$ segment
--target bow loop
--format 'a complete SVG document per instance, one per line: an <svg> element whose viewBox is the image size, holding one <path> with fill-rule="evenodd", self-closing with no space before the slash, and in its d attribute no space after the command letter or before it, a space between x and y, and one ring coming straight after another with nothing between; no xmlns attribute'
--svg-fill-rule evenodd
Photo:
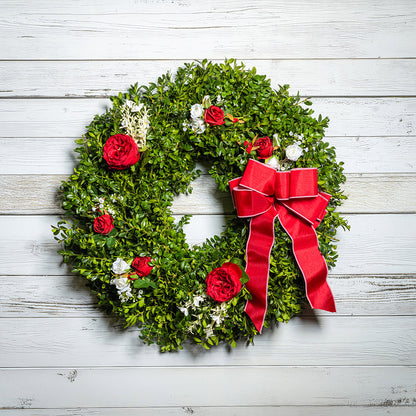
<svg viewBox="0 0 416 416"><path fill-rule="evenodd" d="M290 198L310 198L318 196L317 173L317 168L299 168L297 169L292 169L290 172Z"/></svg>

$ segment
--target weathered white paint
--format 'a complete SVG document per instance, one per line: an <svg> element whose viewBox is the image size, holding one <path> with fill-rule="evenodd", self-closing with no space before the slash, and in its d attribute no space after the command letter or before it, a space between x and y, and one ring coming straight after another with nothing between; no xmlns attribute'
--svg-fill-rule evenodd
<svg viewBox="0 0 416 416"><path fill-rule="evenodd" d="M74 275L42 276L7 276L0 276L0 318L28 318L51 317L103 318L103 312L98 308L94 297L83 278ZM377 275L373 276L361 275L337 275L330 271L329 278L330 286L336 301L337 311L336 315L330 314L333 318L344 315L351 316L411 316L416 315L416 275ZM327 312L317 310L311 311L306 304L302 316L314 316L327 315Z"/></svg>
<svg viewBox="0 0 416 416"><path fill-rule="evenodd" d="M291 405L300 401L305 405L328 405L332 406L347 405L414 405L415 391L416 366L354 366L350 367L310 366L218 366L198 367L193 365L181 367L134 367L48 368L4 369L0 370L0 384L4 386L0 393L0 399L3 406L8 407L62 408L69 407L114 407L163 406L212 406L214 401L216 406L268 406Z"/></svg>
<svg viewBox="0 0 416 416"><path fill-rule="evenodd" d="M3 0L2 21L3 59L155 59L168 59L219 58L228 57L261 59L282 58L399 58L416 56L414 37L416 9L413 2L404 0L396 1L393 6L389 0L357 0L352 4L345 2L316 1L312 5L306 0L293 2L269 0L248 1L230 0L225 3L220 0L212 0L207 4L193 0L167 2L158 0L124 1L117 4L110 0L100 1L100 7L88 1L68 2L63 5L45 0L25 2L24 7L12 0Z"/></svg>
<svg viewBox="0 0 416 416"><path fill-rule="evenodd" d="M165 367L193 365L198 366L243 366L247 365L270 366L319 366L324 362L326 366L353 366L416 365L416 337L415 316L393 316L341 317L340 316L304 316L292 319L286 324L280 324L272 330L264 330L262 336L255 338L255 345L249 346L242 340L234 350L222 345L208 352L199 346L186 345L181 353L161 354L158 347L154 345L150 347L142 344L138 337L138 330L134 328L125 331L122 324L116 324L113 318L37 318L35 326L32 318L0 318L0 333L2 344L10 352L5 356L0 356L0 367L31 367L60 366L64 367L123 366L146 366ZM73 340L77 339L75 349ZM33 355L35 349L37 354Z"/></svg>
<svg viewBox="0 0 416 416"><path fill-rule="evenodd" d="M402 137L376 137L357 137L324 137L326 141L336 148L337 159L344 162L344 173L379 173L384 174L393 173L416 173L415 157L416 153L416 136ZM77 161L74 150L77 146L74 142L75 138L44 138L40 137L30 138L0 138L0 146L2 154L2 162L0 166L0 174L12 174L19 175L28 174L32 175L49 174L71 174ZM33 157L41 151L41 156Z"/></svg>
<svg viewBox="0 0 416 416"><path fill-rule="evenodd" d="M144 407L124 408L103 408L97 407L93 408L45 409L33 409L29 407L10 410L4 410L0 409L1 416L95 416L134 416L187 416L191 415L200 416L251 416L254 414L261 414L261 416L276 416L277 413L286 416L323 416L364 416L414 416L414 408L409 406L390 407L397 403L393 401L387 401L378 406L374 405L368 406L303 406L299 407L294 405L290 406L263 406L203 407L194 406L160 407L159 406L143 408ZM29 406L30 401L21 400L21 406Z"/></svg>
<svg viewBox="0 0 416 416"><path fill-rule="evenodd" d="M349 198L337 210L341 213L416 213L416 177L411 174L380 175L368 174L352 174L347 176L347 180L343 187L345 194ZM4 196L0 201L0 214L63 214L59 197L59 184L67 177L60 175L0 175L0 186ZM230 192L220 192L214 180L208 175L203 175L193 182L193 192L187 195L181 195L176 198L172 209L174 214L233 214L234 210Z"/></svg>
<svg viewBox="0 0 416 416"><path fill-rule="evenodd" d="M336 267L332 271L337 274L360 274L413 273L416 254L415 238L416 234L416 214L391 214L365 215L345 215L351 226L351 231L340 231L338 235L339 241L338 246L340 254ZM0 216L0 226L3 243L0 247L0 275L24 274L47 275L68 274L68 268L60 262L61 257L56 253L58 246L52 235L51 226L57 223L60 217L52 216L19 216ZM184 228L187 235L187 239L190 244L201 243L207 238L215 234L219 234L225 221L225 217L221 215L195 215Z"/></svg>
<svg viewBox="0 0 416 416"><path fill-rule="evenodd" d="M415 194L416 118L415 1L356 0L352 2L248 0L212 1L208 4L190 0L151 0L101 1L99 6L86 0L58 3L47 0L1 1L0 90L0 229L3 233L0 248L0 416L131 415L237 415L338 416L413 415L415 411L415 268L416 226L414 212ZM156 347L141 346L133 330L122 331L96 307L95 301L81 279L70 275L61 264L49 227L56 222L57 206L53 195L62 175L70 174L74 166L73 139L80 137L94 114L103 112L109 101L105 97L126 89L132 82L147 83L166 71L198 57L216 58L237 57L271 77L274 86L291 83L291 92L313 97L313 109L329 117L328 141L336 147L339 160L344 160L348 181L344 189L351 196L341 210L350 213L351 232L340 234L339 261L329 278L339 312L335 314L306 310L302 316L257 338L255 346L227 351L224 346L202 354L190 346L176 354L159 355ZM202 178L191 199L176 202L181 212L188 204L208 215L196 217L188 237L194 242L218 231L222 220L218 204L196 202L206 184ZM247 376L254 382L250 387L244 380Z"/></svg>
<svg viewBox="0 0 416 416"><path fill-rule="evenodd" d="M0 122L2 126L0 137L10 138L31 137L53 138L60 137L80 137L85 131L84 127L90 123L95 114L102 113L111 106L110 100L102 98L96 99L65 98L61 99L0 99ZM325 133L329 136L388 136L415 136L416 114L416 98L410 97L398 98L394 97L360 98L362 97L332 98L317 97L312 99L313 103L311 108L315 111L315 115L321 114L329 117L330 123Z"/></svg>
<svg viewBox="0 0 416 416"><path fill-rule="evenodd" d="M0 78L4 83L5 89L0 90L0 97L100 97L116 95L121 91L126 91L131 84L146 85L150 82L155 82L158 76L167 72L175 73L178 67L183 65L184 60L170 60L152 61L151 66L147 60L129 60L121 62L112 60L96 61L51 61L0 61ZM274 88L284 84L289 84L293 93L299 91L303 96L404 96L411 95L416 88L416 61L407 59L353 59L349 60L339 59L326 59L312 60L296 59L284 60L271 59L267 60L243 60L247 68L255 67L258 74L266 74L271 81ZM213 61L222 63L222 59Z"/></svg>

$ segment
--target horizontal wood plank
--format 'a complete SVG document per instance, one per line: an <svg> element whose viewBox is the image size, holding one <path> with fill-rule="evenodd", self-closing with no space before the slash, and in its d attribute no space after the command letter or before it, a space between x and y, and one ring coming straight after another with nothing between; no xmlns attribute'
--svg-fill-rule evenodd
<svg viewBox="0 0 416 416"><path fill-rule="evenodd" d="M11 138L40 137L52 139L58 137L80 137L85 131L84 127L91 122L95 114L104 112L110 105L110 101L106 99L99 99L64 98L60 99L0 99L0 122L2 126L0 137ZM375 137L404 136L416 135L416 98L351 98L323 98L317 97L312 99L315 116L321 114L330 118L329 126L326 132L327 136L371 136Z"/></svg>
<svg viewBox="0 0 416 416"><path fill-rule="evenodd" d="M0 97L108 97L127 90L131 84L146 85L150 82L155 82L158 76L168 72L175 73L178 67L183 66L184 62L175 60L155 60L150 62L146 60L110 61L51 61L0 61L0 78L4 86L0 89ZM268 60L249 60L245 62L247 68L256 67L258 73L267 75L271 80L274 88L284 84L289 84L291 93L299 92L302 96L416 96L416 59L356 59L344 60L324 59L314 60L294 59L286 60L270 59ZM217 60L213 62L220 63L224 60Z"/></svg>
<svg viewBox="0 0 416 416"><path fill-rule="evenodd" d="M416 268L416 130L416 2L408 0L355 0L351 2L259 0L213 0L209 3L186 0L149 0L101 1L99 7L88 0L55 3L48 0L3 0L1 5L0 34L2 39L0 66L0 228L2 232L0 256L0 416L51 416L216 415L353 416L411 416L416 410L416 326ZM142 345L134 328L126 330L99 309L84 280L69 273L57 253L50 226L57 223L60 208L55 195L60 182L76 166L73 138L79 138L96 113L102 113L109 105L108 97L136 82L143 85L195 58L222 59L235 56L272 79L272 85L291 84L291 93L312 97L314 113L329 116L328 141L336 147L338 159L345 162L347 200L342 208L353 229L339 233L339 261L328 280L335 297L338 314L306 309L303 314L255 339L255 346L219 347L208 352L187 344L180 353L161 354L156 346ZM232 213L228 195L220 195L210 178L205 175L194 184L194 194L175 200L175 215L198 212L186 228L189 242L195 243L220 231L226 214Z"/></svg>
<svg viewBox="0 0 416 416"><path fill-rule="evenodd" d="M189 415L202 416L251 416L254 414L258 414L262 416L275 416L279 414L286 416L302 416L306 414L311 416L414 416L414 406L402 406L393 401L388 401L379 406L303 406L298 406L294 405L290 406L251 406L215 407L211 406L207 407L188 406L170 407L151 407L145 408L141 407L129 408L100 408L36 409L31 408L9 409L0 409L0 416L113 416L116 414L118 416L185 416ZM32 402L23 399L20 406L30 406Z"/></svg>
<svg viewBox="0 0 416 416"><path fill-rule="evenodd" d="M158 347L144 345L138 338L138 330L134 328L125 329L112 318L18 318L0 318L0 332L2 343L2 353L0 357L0 367L47 367L52 366L75 367L106 366L142 366L167 367L187 365L210 366L245 366L249 365L274 366L341 365L345 366L360 365L376 366L381 365L416 365L416 329L413 316L350 317L333 315L316 317L308 316L297 317L271 330L264 330L262 335L256 337L252 346L247 346L243 340L232 351L225 345L221 345L208 352L201 347L187 344L181 352L161 354Z"/></svg>
<svg viewBox="0 0 416 416"><path fill-rule="evenodd" d="M254 3L247 0L229 0L225 6L221 0L212 0L207 8L205 3L188 1L184 2L125 1L116 5L109 0L101 1L99 7L87 1L58 5L45 0L17 3L12 0L4 1L0 33L4 43L2 59L172 59L240 57L259 59L277 57L286 58L367 58L391 57L398 58L415 56L416 50L413 40L416 10L413 2L403 0L392 3L386 0L370 1L366 0L356 1L353 8L348 2L334 3L329 7L326 1L315 2L312 8L307 1L299 1L288 4L284 1L260 0Z"/></svg>
<svg viewBox="0 0 416 416"><path fill-rule="evenodd" d="M23 317L31 318L48 317L103 317L103 313L98 307L94 297L83 278L74 275L46 276L0 276L0 318ZM399 316L409 316L416 315L416 275L377 275L373 276L361 275L338 275L331 273L328 280L336 302L337 310L336 316L346 315L351 316L376 316L380 315ZM310 310L306 307L302 315L307 316L328 315L326 311Z"/></svg>
<svg viewBox="0 0 416 416"><path fill-rule="evenodd" d="M390 214L368 215L346 215L351 227L351 231L340 231L337 236L339 240L338 247L339 257L337 265L332 271L337 274L401 274L414 273L414 260L416 256L416 215L408 214ZM59 218L55 216L8 216L0 216L0 227L2 231L3 243L0 247L0 275L56 275L69 274L66 266L61 264L61 258L56 252L59 246L53 238L50 225L56 224ZM184 229L189 243L193 244L204 241L208 237L220 233L226 217L219 215L200 215L192 217L190 224L186 225Z"/></svg>
<svg viewBox="0 0 416 416"><path fill-rule="evenodd" d="M93 407L114 407L159 406L162 402L164 406L247 406L306 405L357 405L380 406L392 404L406 406L415 404L416 388L414 382L416 375L416 367L297 367L247 366L237 367L183 367L167 368L142 367L69 369L65 368L50 368L4 369L0 370L0 383L3 387L0 393L0 406L4 408L26 407L43 408ZM128 393L129 388L134 389L134 394Z"/></svg>
<svg viewBox="0 0 416 416"><path fill-rule="evenodd" d="M415 155L416 151L416 137L360 137L326 137L325 140L332 146L336 147L337 160L344 162L344 172L349 173L416 173ZM2 162L0 166L0 175L15 174L24 175L59 174L63 175L72 173L77 163L76 154L73 150L78 146L74 143L75 138L44 138L40 137L30 138L0 138L0 146L2 150Z"/></svg>
<svg viewBox="0 0 416 416"><path fill-rule="evenodd" d="M416 175L392 175L386 176L367 174L352 174L347 176L347 182L342 186L348 199L337 210L341 213L416 213ZM59 197L59 186L66 176L60 175L0 175L0 187L2 191L2 197L0 201L0 214L63 214ZM216 183L209 175L203 175L193 182L193 193L186 195L180 195L175 199L172 209L175 214L230 214L234 212L231 197L228 192L220 192Z"/></svg>

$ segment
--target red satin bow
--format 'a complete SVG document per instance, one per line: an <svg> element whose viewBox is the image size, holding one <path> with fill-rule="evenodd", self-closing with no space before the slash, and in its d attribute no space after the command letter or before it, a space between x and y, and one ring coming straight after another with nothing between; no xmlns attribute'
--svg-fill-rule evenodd
<svg viewBox="0 0 416 416"><path fill-rule="evenodd" d="M320 309L335 312L335 304L332 293L327 283L327 266L325 260L320 252L317 237L315 230L326 214L326 208L331 196L323 192L317 192L317 168L303 168L280 172L262 163L250 159L242 177L230 181L230 187L238 217L250 217L250 231L246 251L246 271L250 279L246 286L253 298L247 302L245 309L258 331L261 332L267 308L267 292L270 254L274 241L274 221L277 216L281 224L292 240L292 247L297 262L304 277L307 297L312 308Z"/></svg>

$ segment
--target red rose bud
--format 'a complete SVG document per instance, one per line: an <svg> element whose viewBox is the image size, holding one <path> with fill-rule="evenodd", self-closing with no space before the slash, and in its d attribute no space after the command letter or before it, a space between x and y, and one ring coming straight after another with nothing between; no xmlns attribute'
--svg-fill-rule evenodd
<svg viewBox="0 0 416 416"><path fill-rule="evenodd" d="M254 147L258 148L256 149L257 155L259 159L266 159L272 156L273 152L273 145L272 141L269 137L265 136L267 137L258 138L254 143Z"/></svg>
<svg viewBox="0 0 416 416"><path fill-rule="evenodd" d="M227 262L220 267L213 270L206 276L207 293L210 297L219 302L228 301L237 295L241 289L241 283L240 279L242 275L242 269L236 264Z"/></svg>
<svg viewBox="0 0 416 416"><path fill-rule="evenodd" d="M113 222L113 218L109 215L106 214L95 218L93 226L94 231L99 234L105 235L109 233L114 227Z"/></svg>
<svg viewBox="0 0 416 416"><path fill-rule="evenodd" d="M204 117L205 122L210 125L221 125L225 123L224 120L224 113L222 109L216 106L211 106L207 109L205 110Z"/></svg>
<svg viewBox="0 0 416 416"><path fill-rule="evenodd" d="M239 121L239 119L237 118L233 118L232 122L235 123Z"/></svg>
<svg viewBox="0 0 416 416"><path fill-rule="evenodd" d="M135 269L138 276L143 277L149 275L153 268L153 266L151 266L147 263L151 262L151 258L147 256L144 256L140 257L136 257L133 261L131 266Z"/></svg>
<svg viewBox="0 0 416 416"><path fill-rule="evenodd" d="M138 274L137 276L136 272L132 272L134 273L129 273L127 277L128 277L128 279L133 281L138 279Z"/></svg>
<svg viewBox="0 0 416 416"><path fill-rule="evenodd" d="M110 169L123 170L137 163L140 157L139 149L135 141L130 136L122 134L117 134L108 138L103 148L103 156L107 163Z"/></svg>
<svg viewBox="0 0 416 416"><path fill-rule="evenodd" d="M247 153L251 153L253 146L254 145L250 142L246 141L245 140L244 145L246 148Z"/></svg>

